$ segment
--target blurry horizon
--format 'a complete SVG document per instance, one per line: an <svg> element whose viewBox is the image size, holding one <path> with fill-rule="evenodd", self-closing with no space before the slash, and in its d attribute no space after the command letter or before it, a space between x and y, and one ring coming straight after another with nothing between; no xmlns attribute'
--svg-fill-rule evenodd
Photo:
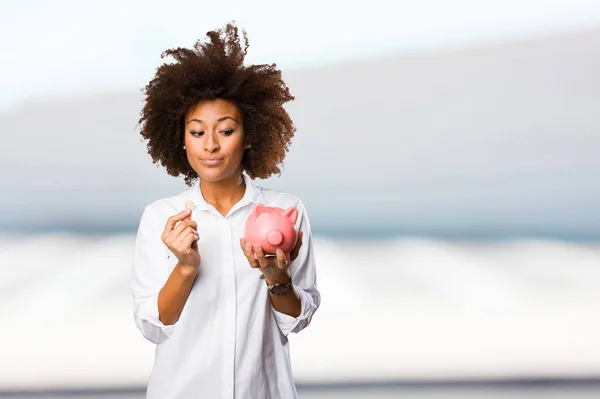
<svg viewBox="0 0 600 399"><path fill-rule="evenodd" d="M593 176L600 175L600 159L596 154L600 144L599 96L600 28L533 39L425 53L397 54L340 65L286 72L283 77L297 99L286 107L298 127L280 176L256 181L257 185L288 192L301 198L307 207L315 233L335 237L371 237L420 236L436 238L489 240L533 237L584 241L600 239L600 187ZM0 114L4 144L0 149L0 183L10 195L0 197L0 232L41 233L57 231L107 234L135 231L144 205L187 189L182 178L169 177L161 166L153 165L136 126L142 104L141 92L124 89L57 100L41 99ZM353 119L343 117L351 112L360 116Z"/></svg>

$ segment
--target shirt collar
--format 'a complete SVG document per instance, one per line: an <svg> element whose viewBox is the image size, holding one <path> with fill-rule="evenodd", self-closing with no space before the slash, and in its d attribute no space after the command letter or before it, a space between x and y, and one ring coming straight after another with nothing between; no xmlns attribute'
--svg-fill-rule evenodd
<svg viewBox="0 0 600 399"><path fill-rule="evenodd" d="M232 210L240 208L251 203L264 203L264 197L261 191L248 176L243 173L242 174L246 187L244 195L240 201L236 204ZM194 209L203 210L208 210L212 208L212 205L208 204L201 193L200 186L200 179L198 178L192 186L188 190L184 192L184 196L194 202Z"/></svg>

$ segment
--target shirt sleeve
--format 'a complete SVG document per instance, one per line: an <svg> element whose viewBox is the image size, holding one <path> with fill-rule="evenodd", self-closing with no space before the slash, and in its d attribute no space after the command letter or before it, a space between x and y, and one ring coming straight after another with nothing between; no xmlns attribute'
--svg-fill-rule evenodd
<svg viewBox="0 0 600 399"><path fill-rule="evenodd" d="M177 324L165 325L159 320L158 303L158 294L166 282L169 274L166 259L165 246L161 239L162 230L157 217L153 215L150 204L144 210L140 222L135 242L133 258L131 287L134 303L133 307L135 324L145 338L156 344L160 344L171 336Z"/></svg>
<svg viewBox="0 0 600 399"><path fill-rule="evenodd" d="M320 293L317 289L315 259L311 231L310 224L306 210L301 201L297 205L298 213L298 220L299 228L303 233L302 244L297 257L290 265L290 272L294 288L300 297L301 305L301 313L297 318L278 311L271 307L280 330L285 337L291 332L298 333L309 325L313 316L318 308L321 300Z"/></svg>

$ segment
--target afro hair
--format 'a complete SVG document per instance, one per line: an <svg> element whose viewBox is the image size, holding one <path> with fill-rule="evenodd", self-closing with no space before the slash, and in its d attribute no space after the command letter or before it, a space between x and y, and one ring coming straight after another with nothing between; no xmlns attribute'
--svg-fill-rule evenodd
<svg viewBox="0 0 600 399"><path fill-rule="evenodd" d="M251 150L245 151L241 164L242 168L251 179L259 178L264 179L281 172L279 167L283 162L296 129L283 105L293 99L275 64L266 64L243 66L248 47L247 33L243 31L243 46L237 28L232 22L221 29L207 32L208 41L197 40L192 49L178 47L165 50L160 57L173 56L175 63L166 63L157 68L155 76L142 90L145 95L145 103L138 123L141 127L141 135L148 141L147 149L155 164L160 163L172 177L184 175L186 183L189 187L198 176L189 164L183 147L185 116L194 105L203 100L224 99L236 105L241 114L247 144L251 145Z"/></svg>

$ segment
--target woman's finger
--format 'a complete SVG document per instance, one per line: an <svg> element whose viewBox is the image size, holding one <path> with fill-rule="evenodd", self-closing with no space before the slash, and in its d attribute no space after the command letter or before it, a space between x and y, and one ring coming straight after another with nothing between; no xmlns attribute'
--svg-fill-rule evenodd
<svg viewBox="0 0 600 399"><path fill-rule="evenodd" d="M286 258L284 253L283 250L282 250L278 248L276 251L277 265L279 269L286 269L288 266Z"/></svg>
<svg viewBox="0 0 600 399"><path fill-rule="evenodd" d="M171 234L175 237L181 235L184 231L186 229L189 227L193 228L195 231L197 228L197 223L194 221L188 218L187 218L182 221L172 230Z"/></svg>
<svg viewBox="0 0 600 399"><path fill-rule="evenodd" d="M175 231L171 234L174 235L173 241L175 242L179 242L184 240L189 234L198 234L197 231L190 226L189 226L179 233L180 234L175 235Z"/></svg>
<svg viewBox="0 0 600 399"><path fill-rule="evenodd" d="M193 245L195 241L199 240L198 239L198 235L194 233L189 233L182 241L182 247L180 251L181 253L185 254L189 254L195 249Z"/></svg>
<svg viewBox="0 0 600 399"><path fill-rule="evenodd" d="M167 246L171 246L178 242L182 236L181 236L183 232L186 228L191 227L195 230L196 225L197 226L196 222L192 221L191 219L185 218L184 220L180 221L178 225L174 229L169 232L163 233L164 237L163 241Z"/></svg>
<svg viewBox="0 0 600 399"><path fill-rule="evenodd" d="M247 258L249 263L252 268L258 268L259 266L258 260L256 259L255 258L252 251L252 247L250 243L245 243L244 248L244 253Z"/></svg>
<svg viewBox="0 0 600 399"><path fill-rule="evenodd" d="M167 220L163 234L165 236L172 231L177 223L178 222L183 220L191 215L191 211L187 210L185 210L175 215L171 216L170 216Z"/></svg>
<svg viewBox="0 0 600 399"><path fill-rule="evenodd" d="M243 252L246 257L248 258L251 254L252 253L250 244L245 242L245 241L242 237L240 240L240 245Z"/></svg>
<svg viewBox="0 0 600 399"><path fill-rule="evenodd" d="M269 266L269 262L266 258L261 246L257 244L255 245L254 246L254 251L256 255L259 264L261 268L266 268Z"/></svg>
<svg viewBox="0 0 600 399"><path fill-rule="evenodd" d="M289 256L290 260L291 261L295 260L298 256L301 245L302 245L303 231L300 230L298 233L298 238L296 243Z"/></svg>
<svg viewBox="0 0 600 399"><path fill-rule="evenodd" d="M164 241L166 245L170 248L174 247L179 245L185 236L190 232L198 233L194 229L186 231L185 230L176 228L177 229L170 232L172 233L169 233ZM191 229L190 227L186 227L187 229ZM184 231L179 231L179 230L183 230Z"/></svg>

